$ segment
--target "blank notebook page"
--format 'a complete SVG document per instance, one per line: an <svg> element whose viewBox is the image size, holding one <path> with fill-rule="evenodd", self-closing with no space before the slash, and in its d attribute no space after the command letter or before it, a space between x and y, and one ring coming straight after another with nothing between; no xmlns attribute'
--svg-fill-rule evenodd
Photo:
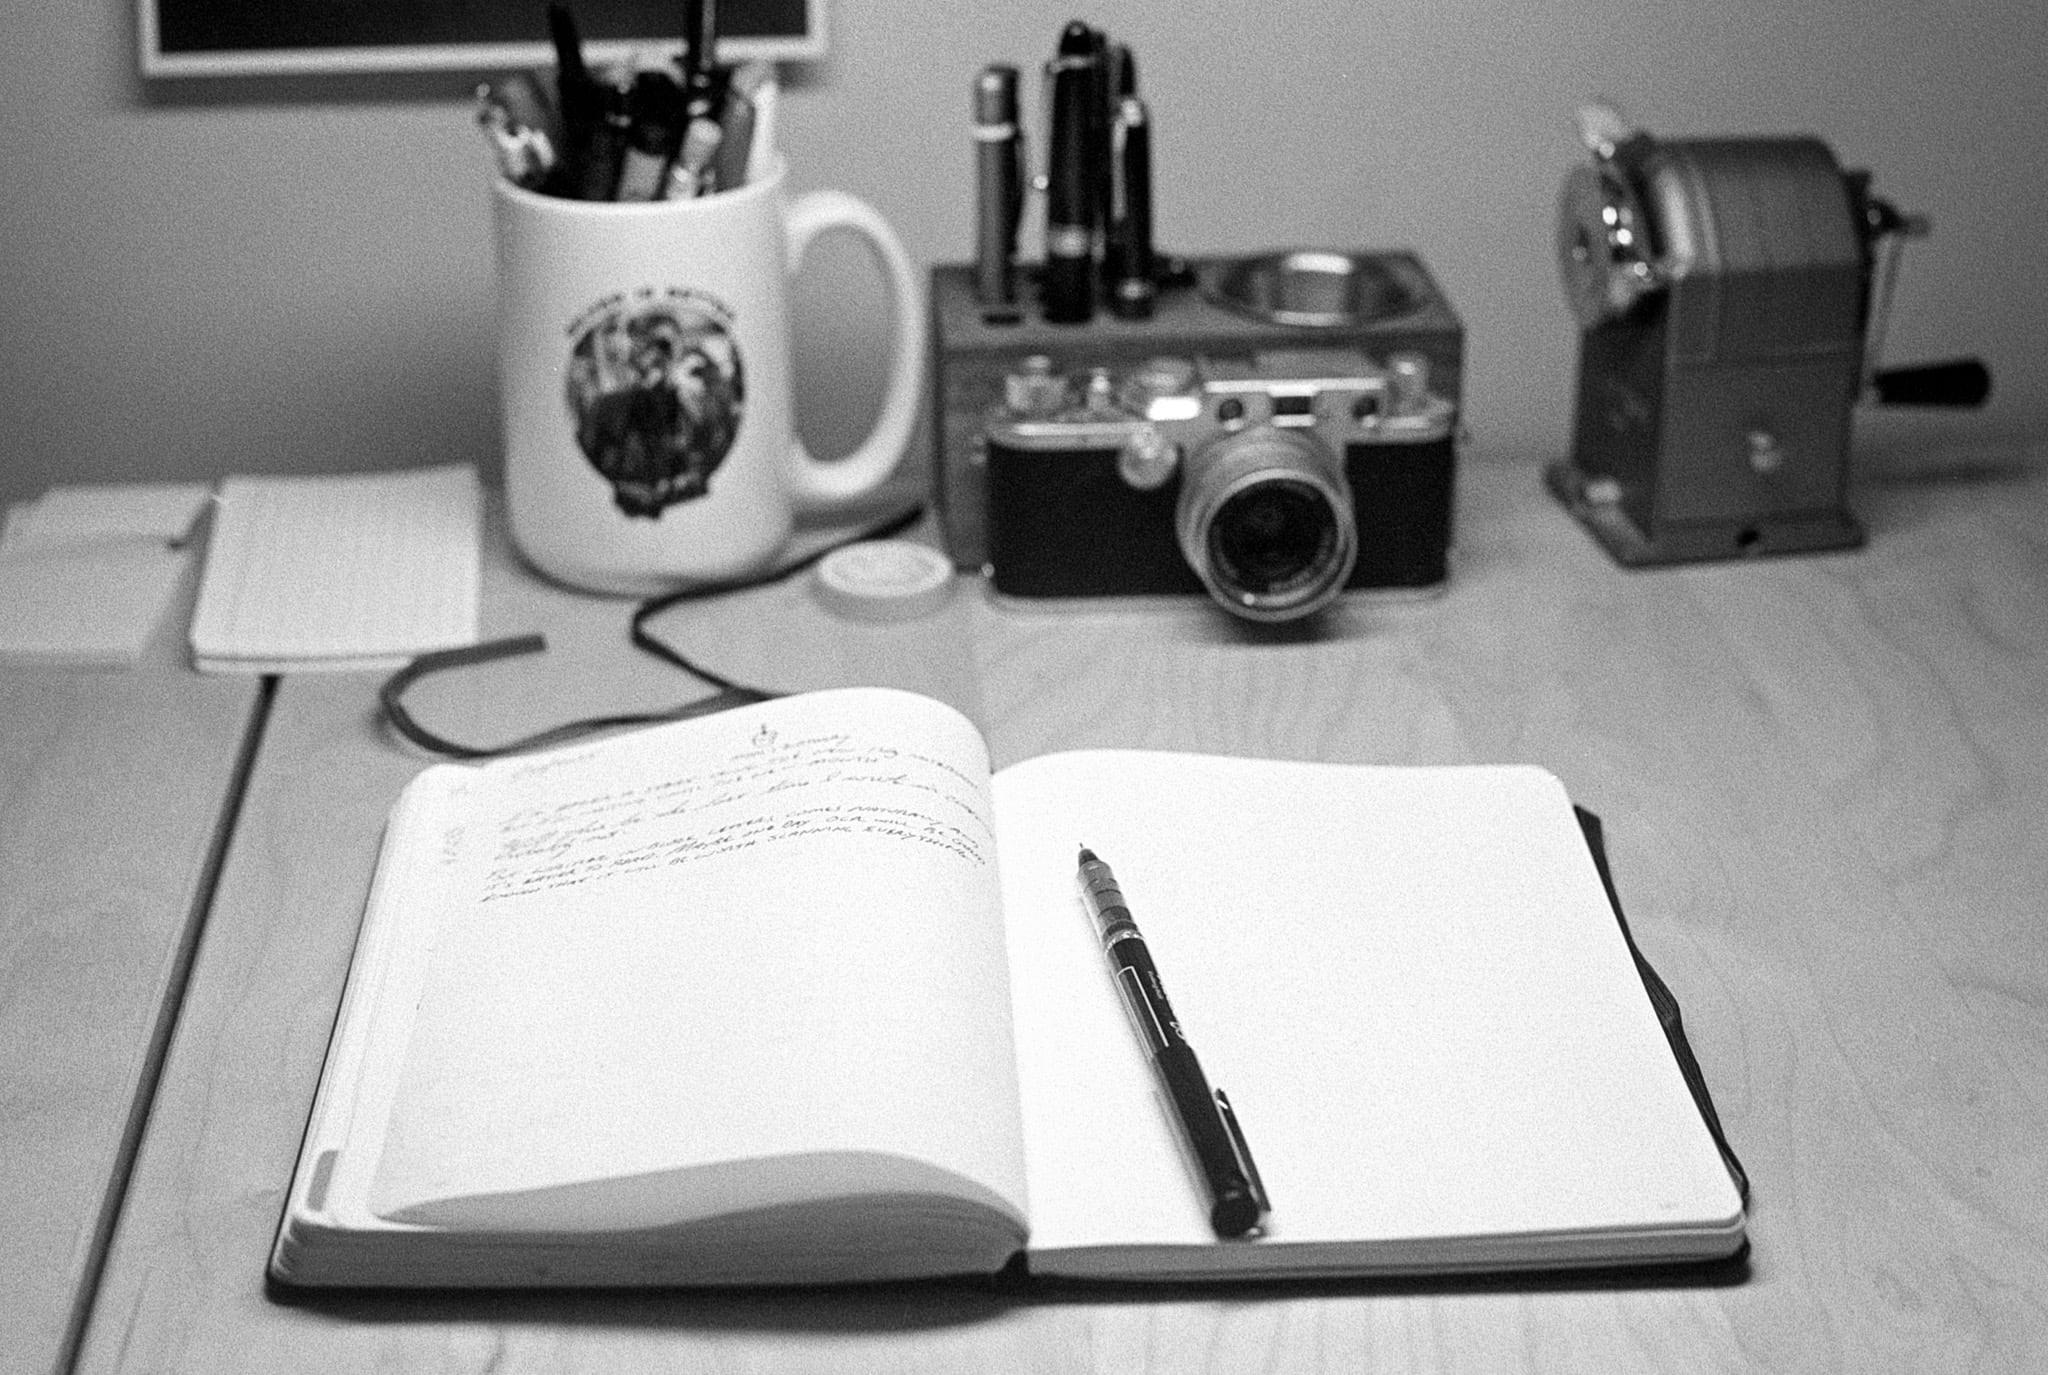
<svg viewBox="0 0 2048 1375"><path fill-rule="evenodd" d="M269 672L298 668L394 668L419 653L475 643L478 637L480 497L473 468L452 466L388 474L229 478L220 489L191 636L195 664L203 670Z"/></svg>

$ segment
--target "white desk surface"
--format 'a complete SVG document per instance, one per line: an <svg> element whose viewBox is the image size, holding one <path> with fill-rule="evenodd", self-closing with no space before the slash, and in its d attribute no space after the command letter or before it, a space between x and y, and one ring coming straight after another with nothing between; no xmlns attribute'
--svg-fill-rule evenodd
<svg viewBox="0 0 2048 1375"><path fill-rule="evenodd" d="M46 1372L63 1362L79 1298L98 1271L123 1173L142 1130L141 1110L175 1010L238 753L257 706L258 681L198 678L183 667L182 632L192 595L189 575L138 667L120 671L0 667L0 1234L0 1372Z"/></svg>
<svg viewBox="0 0 2048 1375"><path fill-rule="evenodd" d="M290 1306L265 1295L263 1268L323 1053L387 804L421 763L379 733L371 677L293 678L282 686L87 1336L82 1370L994 1370L2023 1370L2048 1366L2048 556L2048 482L2038 468L1866 485L1854 502L1873 539L1861 553L1644 572L1621 571L1545 496L1533 465L1478 457L1462 469L1457 572L1446 596L1406 605L1353 604L1311 633L1254 634L1203 603L1058 615L992 604L977 582L934 619L881 629L832 619L799 583L674 612L664 628L727 673L790 689L864 680L914 687L955 702L984 725L999 765L1062 746L1121 744L1386 763L1528 760L1550 766L1605 823L1618 883L1642 946L1676 992L1725 1123L1755 1182L1749 1263L1724 1276L1303 1287L1015 1300L959 1287L866 1294L338 1296ZM489 740L574 713L687 695L681 681L624 648L625 605L545 590L500 557L487 583L486 626L554 634L547 662L492 669L419 698L433 723Z"/></svg>

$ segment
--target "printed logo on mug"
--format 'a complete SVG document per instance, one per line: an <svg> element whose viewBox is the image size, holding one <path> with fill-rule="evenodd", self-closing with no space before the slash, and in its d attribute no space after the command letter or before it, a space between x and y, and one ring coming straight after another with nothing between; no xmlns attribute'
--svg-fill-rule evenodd
<svg viewBox="0 0 2048 1375"><path fill-rule="evenodd" d="M500 387L509 513L514 542L535 568L564 583L593 590L641 595L744 576L773 564L800 516L845 505L871 492L900 465L917 415L925 328L920 284L899 241L877 211L843 192L819 191L785 200L779 160L768 174L741 188L698 198L638 203L576 201L533 193L501 180L496 185ZM820 460L808 454L794 430L788 283L819 234L844 229L862 238L889 287L894 355L883 405L868 439L842 459Z"/></svg>
<svg viewBox="0 0 2048 1375"><path fill-rule="evenodd" d="M626 297L612 296L596 304L571 326L565 397L580 452L612 487L614 503L624 514L658 520L669 505L709 495L711 480L738 436L745 398L743 363L731 328L732 312L718 301L685 288L643 288Z"/></svg>

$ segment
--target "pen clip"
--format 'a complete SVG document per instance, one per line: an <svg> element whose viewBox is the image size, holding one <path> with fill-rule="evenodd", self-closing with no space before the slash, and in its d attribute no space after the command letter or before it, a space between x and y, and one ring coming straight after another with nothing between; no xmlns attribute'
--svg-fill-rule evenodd
<svg viewBox="0 0 2048 1375"><path fill-rule="evenodd" d="M1219 1087L1213 1091L1218 1115L1224 1127L1237 1163L1249 1184L1257 1203L1263 1226L1263 1219L1270 1211L1270 1202L1261 1178L1235 1113L1224 1091Z"/></svg>

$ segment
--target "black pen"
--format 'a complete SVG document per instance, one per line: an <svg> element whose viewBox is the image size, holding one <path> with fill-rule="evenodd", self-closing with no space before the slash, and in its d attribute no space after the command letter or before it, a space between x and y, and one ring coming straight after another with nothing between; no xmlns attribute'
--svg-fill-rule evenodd
<svg viewBox="0 0 2048 1375"><path fill-rule="evenodd" d="M977 170L977 292L984 319L992 323L1016 323L1021 317L1016 301L1016 239L1023 204L1024 180L1016 67L1005 64L990 64L977 75L972 96Z"/></svg>
<svg viewBox="0 0 2048 1375"><path fill-rule="evenodd" d="M684 0L685 50L679 59L682 66L688 118L692 121L707 118L716 123L720 115L714 87L715 56L718 22L716 0Z"/></svg>
<svg viewBox="0 0 2048 1375"><path fill-rule="evenodd" d="M1157 292L1152 249L1151 153L1149 117L1144 103L1135 94L1122 97L1112 131L1111 194L1104 269L1111 312L1121 318L1138 319L1151 316Z"/></svg>
<svg viewBox="0 0 2048 1375"><path fill-rule="evenodd" d="M595 83L597 120L590 131L577 177L579 198L591 201L614 200L633 128L633 120L630 102L634 76L630 69L617 69Z"/></svg>
<svg viewBox="0 0 2048 1375"><path fill-rule="evenodd" d="M1094 239L1097 189L1090 176L1094 169L1090 138L1100 116L1096 38L1087 25L1074 21L1061 35L1059 51L1047 69L1051 106L1046 203L1045 252L1040 303L1046 320L1056 323L1085 323L1093 314Z"/></svg>
<svg viewBox="0 0 2048 1375"><path fill-rule="evenodd" d="M561 123L562 140L553 181L559 194L574 198L581 194L581 169L591 153L591 144L601 120L601 94L585 63L579 33L572 13L563 4L550 4L547 16L557 64L556 104Z"/></svg>
<svg viewBox="0 0 2048 1375"><path fill-rule="evenodd" d="M1101 269L1111 193L1110 133L1119 97L1114 85L1120 45L1113 43L1104 29L1090 28L1093 70L1090 78L1093 92L1089 107L1088 155L1089 159L1089 181L1093 202L1090 213L1094 252L1099 273Z"/></svg>
<svg viewBox="0 0 2048 1375"><path fill-rule="evenodd" d="M681 89L673 78L660 71L642 71L636 76L629 99L630 127L614 198L621 201L651 201L665 198L670 168L681 149L683 138Z"/></svg>
<svg viewBox="0 0 2048 1375"><path fill-rule="evenodd" d="M1087 848L1080 849L1077 879L1084 901L1097 927L1129 1017L1148 1055L1212 1202L1210 1220L1219 1237L1238 1238L1260 1227L1270 1208L1240 1126L1224 1092L1210 1087L1169 1003L1160 976L1109 867Z"/></svg>

